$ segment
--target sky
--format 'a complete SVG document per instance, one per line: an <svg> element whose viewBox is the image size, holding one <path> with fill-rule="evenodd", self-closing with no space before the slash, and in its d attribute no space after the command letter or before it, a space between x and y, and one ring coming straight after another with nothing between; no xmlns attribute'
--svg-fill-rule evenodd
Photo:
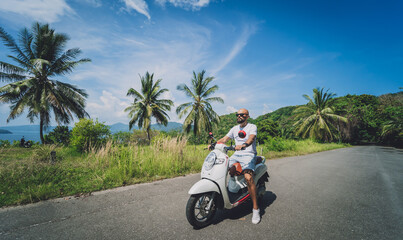
<svg viewBox="0 0 403 240"><path fill-rule="evenodd" d="M212 76L219 89L214 95L223 98L224 104L216 103L212 106L219 115L231 113L241 108L248 109L252 119L285 106L306 104L303 94L312 95L312 88L326 88L338 96L367 94L378 95L398 92L403 83L403 1L395 0L374 1L370 0L362 1L284 0L280 1L234 0L0 0L0 26L17 40L20 29L30 28L34 22L49 23L57 32L67 34L70 38L65 50L78 47L83 51L79 58L90 58L92 62L79 65L72 74L55 78L87 90L86 110L91 117L107 124L128 123L130 119L124 109L132 103L133 97L126 97L129 88L140 90L140 79L147 71L154 74L154 79L162 79L160 86L169 90L162 98L173 100L175 105L169 113L171 122L184 122L175 113L176 106L191 100L184 93L177 90L177 85L184 83L190 86L193 71L198 72L206 70L205 76ZM9 105L2 103L0 107L0 127L29 124L26 113L8 123ZM1 42L0 47L0 61L16 64L8 56L13 53ZM0 82L3 87L7 82Z"/></svg>

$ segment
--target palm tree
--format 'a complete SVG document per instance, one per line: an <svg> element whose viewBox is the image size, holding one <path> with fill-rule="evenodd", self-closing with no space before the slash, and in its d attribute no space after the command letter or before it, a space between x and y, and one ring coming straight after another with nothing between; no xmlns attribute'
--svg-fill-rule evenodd
<svg viewBox="0 0 403 240"><path fill-rule="evenodd" d="M0 81L11 83L0 88L0 102L10 103L10 113L7 122L21 115L25 110L29 110L27 116L32 124L38 117L40 122L40 139L44 144L43 129L49 126L52 111L59 126L62 123L69 124L75 114L79 119L89 115L85 110L85 99L87 95L85 91L69 84L58 81L53 79L54 77L71 73L75 67L81 63L92 61L87 58L75 61L76 57L82 52L79 48L75 48L64 51L64 47L69 39L68 35L57 33L46 24L34 23L30 32L26 27L20 32L19 39L19 44L0 26L0 36L6 46L14 52L15 56L7 56L18 64L15 65L0 61Z"/></svg>
<svg viewBox="0 0 403 240"><path fill-rule="evenodd" d="M204 78L205 70L203 71L197 74L193 70L193 75L192 84L190 88L185 84L181 84L177 86L177 89L184 92L188 97L192 98L192 102L184 103L177 107L176 111L180 118L187 114L184 122L183 127L188 134L191 130L193 124L193 132L196 137L204 130L211 131L213 124L218 124L219 120L219 116L213 109L211 105L212 102L217 102L224 103L223 99L219 97L208 97L219 89L217 85L211 87L207 86L213 81L214 77L210 77Z"/></svg>
<svg viewBox="0 0 403 240"><path fill-rule="evenodd" d="M168 91L168 89L160 89L160 83L163 79L158 79L154 84L153 78L154 74L150 75L147 71L144 77L140 76L142 86L141 87L141 93L132 88L128 90L127 96L134 96L134 101L131 106L127 107L124 111L129 112L129 116L131 119L129 123L130 130L134 124L138 123L138 127L146 130L149 143L151 139L150 133L151 121L152 117L156 119L157 123L162 124L166 126L168 122L169 117L165 111L170 111L173 104L172 100L164 99L159 99L163 93Z"/></svg>
<svg viewBox="0 0 403 240"><path fill-rule="evenodd" d="M332 106L333 101L332 100L336 94L332 93L328 93L328 89L325 93L323 88L321 89L317 88L313 90L313 101L309 96L305 94L302 96L309 101L307 105L299 107L294 110L294 116L299 120L293 125L297 128L295 134L304 138L308 136L318 139L326 141L330 141L334 139L334 134L337 130L333 124L337 121L348 122L347 118L334 114L334 110Z"/></svg>
<svg viewBox="0 0 403 240"><path fill-rule="evenodd" d="M403 126L402 119L398 117L395 117L391 119L393 120L386 121L382 127L382 129L381 136L385 138L389 136L395 136L398 138L403 139Z"/></svg>

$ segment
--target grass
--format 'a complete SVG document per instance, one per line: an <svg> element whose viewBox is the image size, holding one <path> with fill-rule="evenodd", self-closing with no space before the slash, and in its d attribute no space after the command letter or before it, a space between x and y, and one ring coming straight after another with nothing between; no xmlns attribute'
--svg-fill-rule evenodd
<svg viewBox="0 0 403 240"><path fill-rule="evenodd" d="M115 145L110 142L103 148L98 150L94 149L83 155L68 147L59 147L50 145L38 146L29 149L16 147L0 148L0 207L20 204L31 203L47 199L75 195L132 184L151 181L199 172L208 150L204 150L205 145L188 145L186 139L170 138L162 138L154 140L152 145L146 146L128 145L130 146ZM283 140L277 140L262 146L258 147L258 151L262 151L266 158L275 158L299 155L345 147L343 144L321 144L308 140L301 141ZM52 162L50 156L51 150L56 152L56 161Z"/></svg>

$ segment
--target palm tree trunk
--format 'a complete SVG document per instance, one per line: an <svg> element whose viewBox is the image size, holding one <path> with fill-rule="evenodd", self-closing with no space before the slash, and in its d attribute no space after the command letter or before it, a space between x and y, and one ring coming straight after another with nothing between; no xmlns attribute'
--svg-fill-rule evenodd
<svg viewBox="0 0 403 240"><path fill-rule="evenodd" d="M43 120L43 116L44 115L40 114L40 139L42 144L44 144L43 129L43 124L44 126Z"/></svg>
<svg viewBox="0 0 403 240"><path fill-rule="evenodd" d="M147 136L149 143L150 145L151 143L150 130L151 129L147 128Z"/></svg>

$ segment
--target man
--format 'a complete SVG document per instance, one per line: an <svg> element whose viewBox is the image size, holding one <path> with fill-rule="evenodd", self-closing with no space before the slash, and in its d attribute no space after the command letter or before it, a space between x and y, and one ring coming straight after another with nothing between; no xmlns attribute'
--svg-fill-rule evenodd
<svg viewBox="0 0 403 240"><path fill-rule="evenodd" d="M24 136L23 136L20 141L20 146L23 147L25 146L25 140Z"/></svg>
<svg viewBox="0 0 403 240"><path fill-rule="evenodd" d="M235 139L235 148L236 152L232 155L230 159L229 166L237 162L240 163L243 170L245 179L247 183L248 190L252 200L253 204L253 210L252 223L256 224L260 222L260 211L258 207L256 192L256 187L253 178L253 173L255 169L256 161L256 143L257 129L256 125L247 122L249 115L249 111L245 109L241 109L236 113L238 125L235 126L228 132L229 133L217 142L224 143L231 139Z"/></svg>

